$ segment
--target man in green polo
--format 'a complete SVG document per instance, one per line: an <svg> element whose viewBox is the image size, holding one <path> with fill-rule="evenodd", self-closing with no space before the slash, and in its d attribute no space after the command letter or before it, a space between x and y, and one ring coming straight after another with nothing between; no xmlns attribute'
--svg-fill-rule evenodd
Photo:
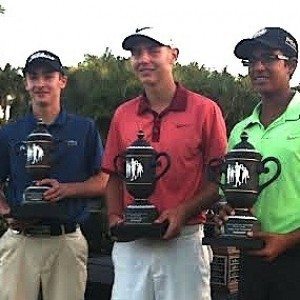
<svg viewBox="0 0 300 300"><path fill-rule="evenodd" d="M282 172L277 180L262 191L254 207L254 213L261 225L260 231L256 231L252 233L254 237L262 239L265 245L262 249L242 253L239 289L239 299L248 300L270 300L299 299L300 291L300 94L291 88L289 82L297 66L298 46L296 39L289 32L277 27L270 27L259 31L253 38L241 40L236 46L234 53L248 69L253 88L261 95L261 101L250 116L236 125L230 134L229 147L233 148L240 140L241 133L245 131L249 137L249 142L265 157L273 156L280 160L282 167ZM266 174L260 175L260 185L270 179L276 171L276 166L271 162L267 166L271 170Z"/></svg>

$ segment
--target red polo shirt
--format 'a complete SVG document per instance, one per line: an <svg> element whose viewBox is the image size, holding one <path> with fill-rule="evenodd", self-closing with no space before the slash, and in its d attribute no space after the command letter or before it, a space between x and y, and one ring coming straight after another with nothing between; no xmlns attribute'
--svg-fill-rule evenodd
<svg viewBox="0 0 300 300"><path fill-rule="evenodd" d="M205 168L210 160L224 156L227 144L225 124L220 110L216 103L207 98L192 92L179 85L169 107L159 114L152 110L146 97L140 96L121 105L116 111L111 123L107 141L105 147L104 156L102 166L104 172L111 173L115 172L113 161L116 156L122 152L137 139L137 133L140 128L145 132L145 138L157 152L166 152L170 155L171 164L170 168L165 175L157 181L154 193L148 199L157 207L160 212L166 209L175 207L179 204L192 198L199 190L203 181ZM125 190L124 199L124 205L132 204L132 198ZM199 216L189 223L200 223L203 219Z"/></svg>

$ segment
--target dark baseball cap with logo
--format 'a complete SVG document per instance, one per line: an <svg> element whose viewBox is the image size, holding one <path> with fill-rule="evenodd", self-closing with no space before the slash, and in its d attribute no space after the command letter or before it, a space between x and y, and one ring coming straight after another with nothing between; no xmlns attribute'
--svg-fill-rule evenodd
<svg viewBox="0 0 300 300"><path fill-rule="evenodd" d="M293 58L298 58L298 45L297 41L290 33L283 29L279 27L267 27L260 30L251 38L241 40L236 46L234 52L235 56L241 59L249 59L251 56L253 51L255 47L261 46L269 48L275 50L281 50L283 54L290 58L295 57Z"/></svg>
<svg viewBox="0 0 300 300"><path fill-rule="evenodd" d="M29 56L26 61L25 66L23 69L23 74L30 73L40 66L45 66L51 70L59 72L63 74L64 74L64 69L61 62L59 57L53 53L49 51L45 50L38 50Z"/></svg>

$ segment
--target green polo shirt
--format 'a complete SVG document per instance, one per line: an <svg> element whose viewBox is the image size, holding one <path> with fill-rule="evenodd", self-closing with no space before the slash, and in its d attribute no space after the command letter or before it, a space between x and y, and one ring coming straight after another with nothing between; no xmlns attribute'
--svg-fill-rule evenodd
<svg viewBox="0 0 300 300"><path fill-rule="evenodd" d="M260 194L254 208L255 215L261 223L262 229L267 232L280 233L287 233L300 228L300 93L296 92L284 113L266 128L261 123L259 119L261 104L258 104L250 116L237 124L233 129L230 135L229 142L229 149L233 148L236 144L240 142L240 136L243 131L246 131L249 137L248 141L262 154L263 158L272 156L279 159L282 167L282 171L278 179L265 188ZM270 169L269 173L260 175L260 185L270 179L276 173L276 167L275 163L271 162L266 165Z"/></svg>

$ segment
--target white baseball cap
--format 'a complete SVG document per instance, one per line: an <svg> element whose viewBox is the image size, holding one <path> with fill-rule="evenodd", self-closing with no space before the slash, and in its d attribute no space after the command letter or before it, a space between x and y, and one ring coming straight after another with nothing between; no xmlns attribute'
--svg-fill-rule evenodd
<svg viewBox="0 0 300 300"><path fill-rule="evenodd" d="M122 45L123 49L126 50L131 50L136 44L141 42L144 41L150 40L162 46L168 46L172 48L176 48L174 45L174 39L169 35L162 30L159 30L153 27L145 27L141 28L136 28L135 33L128 36L123 40Z"/></svg>

